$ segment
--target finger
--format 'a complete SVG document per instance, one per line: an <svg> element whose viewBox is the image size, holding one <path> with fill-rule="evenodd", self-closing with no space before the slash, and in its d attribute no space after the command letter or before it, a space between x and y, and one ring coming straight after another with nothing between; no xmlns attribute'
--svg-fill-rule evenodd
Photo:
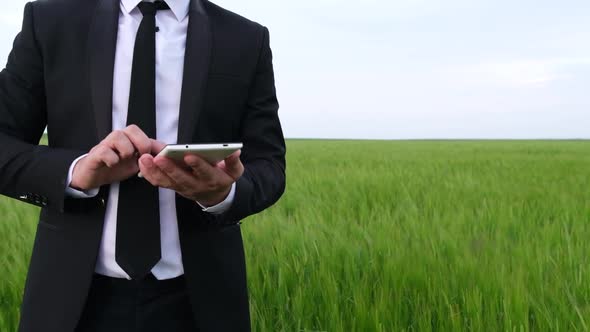
<svg viewBox="0 0 590 332"><path fill-rule="evenodd" d="M194 175L179 166L171 160L165 157L155 157L154 162L162 172L164 172L177 186L177 191L185 191L196 188L199 186L198 180L196 179Z"/></svg>
<svg viewBox="0 0 590 332"><path fill-rule="evenodd" d="M110 168L114 167L120 162L120 158L118 154L114 152L111 148L105 145L99 145L89 156L93 160L103 164Z"/></svg>
<svg viewBox="0 0 590 332"><path fill-rule="evenodd" d="M213 178L215 174L215 167L210 164L199 156L192 154L187 154L184 158L184 163L191 168L194 175L200 179L207 181Z"/></svg>
<svg viewBox="0 0 590 332"><path fill-rule="evenodd" d="M126 159L130 157L134 154L134 149L133 145L127 136L123 131L114 131L109 134L101 144L106 145L112 149L122 157L120 158Z"/></svg>
<svg viewBox="0 0 590 332"><path fill-rule="evenodd" d="M240 159L241 151L240 149L229 156L225 159L223 165L220 165L223 170L227 174L235 181L241 177L244 171L244 167Z"/></svg>
<svg viewBox="0 0 590 332"><path fill-rule="evenodd" d="M151 140L138 126L134 125L130 125L123 130L128 137L135 149L140 155L147 154L151 152Z"/></svg>
<svg viewBox="0 0 590 332"><path fill-rule="evenodd" d="M121 159L128 159L134 156L135 154L135 148L134 146L127 136L123 134L121 137L116 140L112 142L112 146L111 147L117 152Z"/></svg>
<svg viewBox="0 0 590 332"><path fill-rule="evenodd" d="M151 146L150 150L152 155L156 155L162 151L166 146L167 144L158 141L153 139L150 139Z"/></svg>
<svg viewBox="0 0 590 332"><path fill-rule="evenodd" d="M241 150L238 150L236 151L227 157L225 159L226 162L231 162L239 159L241 155Z"/></svg>
<svg viewBox="0 0 590 332"><path fill-rule="evenodd" d="M166 188L170 189L174 189L175 185L173 181L163 172L158 168L154 162L153 156L146 154L139 159L139 165L142 176L144 178L154 186Z"/></svg>

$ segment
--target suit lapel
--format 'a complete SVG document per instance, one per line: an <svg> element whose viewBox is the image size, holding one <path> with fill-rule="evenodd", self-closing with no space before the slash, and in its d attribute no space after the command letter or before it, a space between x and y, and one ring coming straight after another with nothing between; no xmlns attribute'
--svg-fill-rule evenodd
<svg viewBox="0 0 590 332"><path fill-rule="evenodd" d="M92 107L94 111L98 141L103 139L112 131L112 112L113 78L118 25L119 7L119 0L98 0L97 6L88 37L89 71ZM201 0L191 0L188 25L180 108L178 134L178 143L191 143L202 106L209 68L211 51L211 31L210 24Z"/></svg>
<svg viewBox="0 0 590 332"><path fill-rule="evenodd" d="M192 143L194 133L203 104L204 94L208 75L211 52L211 29L208 16L206 14L201 0L192 0L190 6L186 48L185 54L183 80L181 98L178 131L178 144Z"/></svg>
<svg viewBox="0 0 590 332"><path fill-rule="evenodd" d="M90 29L88 39L89 69L91 96L91 100L95 118L98 141L103 139L112 131L112 106L114 65L116 44L118 27L119 7L119 0L98 0L95 14Z"/></svg>

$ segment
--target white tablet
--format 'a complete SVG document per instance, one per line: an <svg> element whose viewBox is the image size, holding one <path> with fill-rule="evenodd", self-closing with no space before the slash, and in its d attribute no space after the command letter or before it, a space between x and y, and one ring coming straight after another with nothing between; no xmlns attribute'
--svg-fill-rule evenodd
<svg viewBox="0 0 590 332"><path fill-rule="evenodd" d="M195 154L214 165L223 160L236 151L243 147L243 143L220 143L216 144L208 144L168 145L157 155L160 156L164 156L171 159L182 161L185 155L190 154Z"/></svg>

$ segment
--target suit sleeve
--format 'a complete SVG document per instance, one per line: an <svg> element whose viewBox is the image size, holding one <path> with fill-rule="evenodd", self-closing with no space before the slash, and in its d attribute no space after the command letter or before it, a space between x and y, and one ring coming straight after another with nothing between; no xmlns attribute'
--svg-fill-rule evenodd
<svg viewBox="0 0 590 332"><path fill-rule="evenodd" d="M25 7L22 31L17 35L5 69L0 71L0 193L32 204L56 210L63 211L64 207L66 180L70 164L85 152L53 148L37 145L47 124L46 99L44 86L43 61L42 54L36 40L34 23L33 4L29 2Z"/></svg>
<svg viewBox="0 0 590 332"><path fill-rule="evenodd" d="M268 28L263 28L258 62L241 125L241 134L244 145L241 158L245 168L243 176L237 181L234 201L230 209L219 217L226 223L236 222L271 206L281 197L285 189L285 172L286 168L285 161L286 148L282 130L278 115L279 106L276 95L274 75Z"/></svg>

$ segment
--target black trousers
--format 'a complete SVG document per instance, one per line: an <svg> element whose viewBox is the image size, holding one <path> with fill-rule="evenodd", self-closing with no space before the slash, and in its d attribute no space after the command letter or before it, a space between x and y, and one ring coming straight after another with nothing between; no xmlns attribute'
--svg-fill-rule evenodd
<svg viewBox="0 0 590 332"><path fill-rule="evenodd" d="M159 281L151 274L143 280L132 280L116 279L98 275L94 277L85 307L77 328L75 332L166 332L170 331L179 332L198 332L191 310L191 306L188 296L184 277L179 277L174 279Z"/></svg>

